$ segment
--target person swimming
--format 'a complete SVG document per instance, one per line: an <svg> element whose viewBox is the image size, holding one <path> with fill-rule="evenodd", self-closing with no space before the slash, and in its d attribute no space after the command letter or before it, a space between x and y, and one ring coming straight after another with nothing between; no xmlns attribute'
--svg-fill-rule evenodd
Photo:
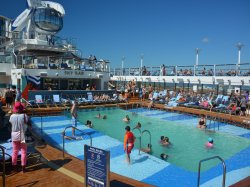
<svg viewBox="0 0 250 187"><path fill-rule="evenodd" d="M170 144L169 138L166 136L167 137L161 136L161 138L160 143L165 146Z"/></svg>
<svg viewBox="0 0 250 187"><path fill-rule="evenodd" d="M92 122L89 120L86 121L86 126L88 126L90 128L94 127L93 126Z"/></svg>
<svg viewBox="0 0 250 187"><path fill-rule="evenodd" d="M100 113L97 113L99 114L94 117L98 118L101 118L102 117Z"/></svg>
<svg viewBox="0 0 250 187"><path fill-rule="evenodd" d="M197 128L204 129L207 127L206 124L206 119L205 115L202 115L200 119L199 120L197 127Z"/></svg>
<svg viewBox="0 0 250 187"><path fill-rule="evenodd" d="M160 157L162 158L160 159L166 160L168 157L168 155L164 153L161 153Z"/></svg>
<svg viewBox="0 0 250 187"><path fill-rule="evenodd" d="M136 126L135 125L134 129L141 129L141 123L139 121Z"/></svg>
<svg viewBox="0 0 250 187"><path fill-rule="evenodd" d="M123 121L127 123L131 122L130 121L130 119L128 115L126 115L124 119L123 117Z"/></svg>
<svg viewBox="0 0 250 187"><path fill-rule="evenodd" d="M214 142L212 138L210 136L208 139L208 142L205 144L206 148L213 148L214 144Z"/></svg>

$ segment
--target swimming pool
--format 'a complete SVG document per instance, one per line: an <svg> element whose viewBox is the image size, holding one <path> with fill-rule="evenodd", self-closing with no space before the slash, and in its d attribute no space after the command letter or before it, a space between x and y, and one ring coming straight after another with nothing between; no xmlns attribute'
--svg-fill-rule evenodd
<svg viewBox="0 0 250 187"><path fill-rule="evenodd" d="M88 119L93 121L96 130L88 128L80 123L78 127L93 134L93 146L105 149L110 150L111 154L111 171L115 172L122 175L157 186L193 186L197 185L197 173L199 160L212 156L217 155L221 156L225 161L227 166L227 176L226 185L232 184L248 176L250 172L250 161L249 157L250 151L249 130L225 124L220 124L220 130L215 132L203 131L196 129L198 119L192 116L182 114L142 109L126 111L120 109L108 108L99 108L98 110L94 109L79 111L80 121L84 122ZM142 124L142 130L146 129L150 131L152 135L153 154L155 154L158 158L160 153L165 152L170 155L166 162L151 156L143 153L140 156L135 148L131 155L133 163L129 168L124 162L124 155L122 143L124 134L124 128L126 125L121 119L128 113L132 121L129 126L134 127L139 120ZM62 116L57 117L52 117L44 118L44 130L45 138L55 146L62 147L61 133L64 127L71 124L70 120ZM218 162L207 162L202 165L203 171L201 177L201 184L204 186L217 186L221 184L221 178L222 172L221 165L217 165ZM89 143L89 140L73 141L67 142L66 151L83 160L83 151L76 148L83 145L81 143ZM168 136L173 144L173 146L165 147L159 145L159 139L161 135ZM210 150L205 149L204 145L208 137L212 137L215 141L215 148ZM107 120L96 119L95 115L99 113L109 116ZM36 127L40 126L40 118L33 118ZM144 148L148 142L148 137L143 137ZM132 116L132 112L138 113ZM108 136L115 137L113 139ZM136 146L139 146L137 141Z"/></svg>
<svg viewBox="0 0 250 187"><path fill-rule="evenodd" d="M218 155L225 160L242 150L250 146L250 142L249 139L229 134L211 131L206 131L195 128L198 122L197 117L190 116L183 114L173 113L162 111L150 111L143 109L127 111L119 109L112 109L108 110L101 109L97 110L85 110L79 111L79 119L83 124L88 119L94 123L94 129L95 129L123 142L124 135L125 131L124 130L125 126L130 125L131 129L136 126L136 122L140 122L142 126L141 130L148 130L151 134L153 155L159 158L161 153L167 153L169 156L167 161L178 166L191 171L197 171L199 160L213 156ZM159 142L161 136L168 136L172 145L168 146L162 146ZM202 165L202 169L205 170L210 168L219 163L215 159L214 161L206 162ZM213 137L215 145L213 149L208 149L204 147L209 137ZM142 140L142 147L146 147L149 142L149 138L148 134L144 134ZM95 117L99 112L103 115L109 116L106 120L100 119L96 119ZM131 122L128 124L121 120L127 115L130 115ZM139 137L139 132L136 128L134 131L135 136ZM135 147L139 149L139 141L136 141ZM224 126L228 124L221 123L220 126ZM136 115L132 115L135 113L136 111Z"/></svg>

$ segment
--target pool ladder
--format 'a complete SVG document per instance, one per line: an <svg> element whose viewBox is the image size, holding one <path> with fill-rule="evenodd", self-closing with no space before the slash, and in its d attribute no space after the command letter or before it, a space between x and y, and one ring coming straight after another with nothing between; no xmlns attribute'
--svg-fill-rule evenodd
<svg viewBox="0 0 250 187"><path fill-rule="evenodd" d="M138 129L140 133L139 140L139 154L140 156L140 152L142 147L141 143L142 141L142 137L144 133L148 133L149 135L149 139L150 149L152 145L151 142L151 135L150 131L146 130L143 130L141 133L141 129L135 128L133 130L137 129L137 131Z"/></svg>
<svg viewBox="0 0 250 187"><path fill-rule="evenodd" d="M216 117L212 118L211 117L207 120L209 120L209 126L208 124L209 129L212 129L212 126L215 133L216 130L216 122L217 124L217 130L219 131L220 122L218 121ZM206 127L205 132L207 129Z"/></svg>
<svg viewBox="0 0 250 187"><path fill-rule="evenodd" d="M90 146L92 146L92 137L89 133L85 133L85 132L73 126L68 126L66 127L65 127L64 131L62 133L63 137L62 135L63 143L63 159L65 156L65 133L68 128L74 128L74 129L79 131L84 134L81 136L88 135L86 136L90 137Z"/></svg>
<svg viewBox="0 0 250 187"><path fill-rule="evenodd" d="M197 187L199 187L200 183L200 173L201 163L206 161L214 159L218 159L222 162L223 168L223 174L222 187L225 187L226 173L226 166L224 160L219 156L212 156L214 157L210 157L199 161L198 174L198 178Z"/></svg>

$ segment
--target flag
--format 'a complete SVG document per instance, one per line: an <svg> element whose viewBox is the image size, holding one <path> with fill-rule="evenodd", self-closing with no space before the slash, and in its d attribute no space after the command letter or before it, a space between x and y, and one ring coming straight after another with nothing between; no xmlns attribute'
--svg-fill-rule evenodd
<svg viewBox="0 0 250 187"><path fill-rule="evenodd" d="M27 84L22 93L22 97L27 100L28 100L28 91L31 90L37 90L40 86L41 81L40 80L40 76L26 76L26 78Z"/></svg>
<svg viewBox="0 0 250 187"><path fill-rule="evenodd" d="M38 87L40 84L40 76L26 76L27 84L30 83L34 84L34 86Z"/></svg>

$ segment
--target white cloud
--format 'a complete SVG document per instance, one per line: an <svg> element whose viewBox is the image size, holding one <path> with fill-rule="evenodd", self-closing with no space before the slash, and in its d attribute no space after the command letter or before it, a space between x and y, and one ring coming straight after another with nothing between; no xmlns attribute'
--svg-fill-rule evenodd
<svg viewBox="0 0 250 187"><path fill-rule="evenodd" d="M204 43L208 43L209 42L209 38L208 37L204 37L201 41Z"/></svg>

